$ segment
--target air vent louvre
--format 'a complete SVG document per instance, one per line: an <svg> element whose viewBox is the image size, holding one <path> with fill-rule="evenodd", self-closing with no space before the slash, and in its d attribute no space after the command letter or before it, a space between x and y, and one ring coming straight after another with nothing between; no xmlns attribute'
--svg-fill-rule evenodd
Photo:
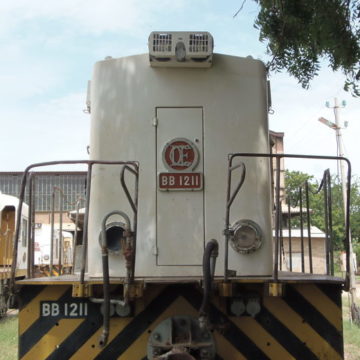
<svg viewBox="0 0 360 360"><path fill-rule="evenodd" d="M212 63L213 49L213 39L210 33L206 32L198 32L194 31L190 32L181 32L159 31L150 33L148 42L149 52L149 59L151 67L210 67Z"/></svg>
<svg viewBox="0 0 360 360"><path fill-rule="evenodd" d="M193 53L206 52L208 51L209 47L209 38L208 34L190 34L189 39L189 52Z"/></svg>
<svg viewBox="0 0 360 360"><path fill-rule="evenodd" d="M172 34L167 34L155 33L153 37L153 51L158 52L170 52L172 49Z"/></svg>

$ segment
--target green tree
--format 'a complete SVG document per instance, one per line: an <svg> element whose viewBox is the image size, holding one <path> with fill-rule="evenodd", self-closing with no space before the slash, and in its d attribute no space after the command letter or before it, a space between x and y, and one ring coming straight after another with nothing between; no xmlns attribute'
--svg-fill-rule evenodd
<svg viewBox="0 0 360 360"><path fill-rule="evenodd" d="M290 199L292 206L298 205L300 189L307 180L309 184L309 192L311 215L311 224L325 232L326 228L324 205L324 190L323 188L318 192L322 180L317 180L312 176L302 172L285 170L285 188L288 199ZM343 250L343 240L345 235L344 220L344 211L342 193L342 187L338 177L334 176L331 179L332 215L332 222L335 248L339 250ZM350 209L350 219L352 238L355 249L358 249L360 260L360 179L353 177L351 186ZM292 224L299 225L299 221L294 220ZM305 199L304 194L302 199Z"/></svg>
<svg viewBox="0 0 360 360"><path fill-rule="evenodd" d="M260 9L254 25L260 32L260 40L267 43L267 52L271 58L267 65L270 71L278 71L285 69L298 80L304 88L308 88L310 82L318 73L323 58L327 59L330 67L333 71L340 70L345 74L346 78L344 88L355 96L360 96L360 66L359 62L360 56L360 2L356 0L255 0Z"/></svg>
<svg viewBox="0 0 360 360"><path fill-rule="evenodd" d="M290 200L290 204L294 206L297 204L299 196L299 189L306 181L310 182L313 178L314 177L310 175L299 171L293 171L285 170L285 185L287 198Z"/></svg>

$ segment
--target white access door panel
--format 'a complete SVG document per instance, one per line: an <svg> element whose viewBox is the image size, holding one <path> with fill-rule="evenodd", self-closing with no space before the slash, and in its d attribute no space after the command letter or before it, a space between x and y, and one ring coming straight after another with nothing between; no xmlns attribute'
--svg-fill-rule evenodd
<svg viewBox="0 0 360 360"><path fill-rule="evenodd" d="M158 176L157 181L156 219L157 223L157 265L178 266L201 265L204 248L204 193L202 189L193 190L185 189L180 190L176 189L160 190ZM156 108L157 126L156 137L157 159L157 176L162 173L178 172L167 167L163 155L163 150L169 142L175 139L186 139L192 142L197 149L199 158L196 166L189 171L203 174L203 108Z"/></svg>

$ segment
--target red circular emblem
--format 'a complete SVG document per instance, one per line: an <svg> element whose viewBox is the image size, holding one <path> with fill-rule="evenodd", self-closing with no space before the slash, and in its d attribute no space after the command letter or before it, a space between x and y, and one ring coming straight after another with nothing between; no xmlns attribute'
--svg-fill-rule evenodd
<svg viewBox="0 0 360 360"><path fill-rule="evenodd" d="M198 150L195 144L189 140L184 138L175 138L169 142L164 146L163 153L163 161L165 165L169 170L174 171L172 170L178 171L193 170L196 166L198 162L199 157Z"/></svg>

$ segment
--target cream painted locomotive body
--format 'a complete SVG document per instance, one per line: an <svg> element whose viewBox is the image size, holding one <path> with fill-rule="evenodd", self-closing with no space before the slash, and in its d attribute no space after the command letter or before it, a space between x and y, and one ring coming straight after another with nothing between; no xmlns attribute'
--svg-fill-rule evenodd
<svg viewBox="0 0 360 360"><path fill-rule="evenodd" d="M262 62L253 59L214 54L211 68L182 68L150 67L148 54L107 60L96 63L91 84L91 134L90 153L91 159L108 161L129 160L139 161L139 196L135 277L166 277L201 276L202 272L201 264L205 245L211 238L219 241L219 253L216 269L216 277L224 274L224 239L228 154L237 152L254 153L268 153L267 88L266 71ZM273 267L271 219L271 204L269 159L247 159L243 158L246 168L245 181L233 205L230 221L231 225L242 219L249 219L258 224L263 234L262 246L251 254L241 254L229 246L229 269L236 271L236 276L271 276ZM92 174L89 220L88 267L90 277L102 277L101 249L99 243L102 219L111 211L120 210L132 217L132 211L120 185L120 167L115 166L95 165ZM203 182L202 188L197 190L160 190L159 174L169 172L162 154L167 143L175 139L186 139L195 144L199 157L196 166L192 171L201 174ZM110 255L110 276L125 276L125 260L122 252ZM114 215L109 221L117 222L122 220Z"/></svg>

